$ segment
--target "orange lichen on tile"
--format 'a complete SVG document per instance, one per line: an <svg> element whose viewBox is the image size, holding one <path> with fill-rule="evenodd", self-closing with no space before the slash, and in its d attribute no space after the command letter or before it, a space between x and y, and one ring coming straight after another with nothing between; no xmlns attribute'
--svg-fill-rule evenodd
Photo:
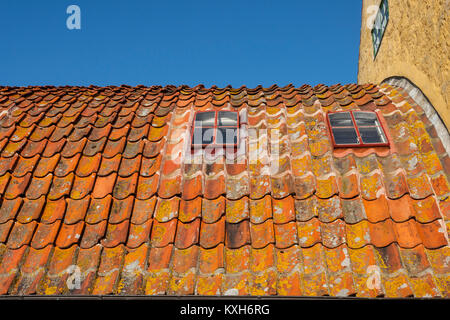
<svg viewBox="0 0 450 320"><path fill-rule="evenodd" d="M174 198L168 199L158 199L157 204L155 209L154 218L160 222L164 222L169 221L178 216L179 204L179 199L175 197Z"/></svg>
<svg viewBox="0 0 450 320"><path fill-rule="evenodd" d="M245 196L244 198L237 200L227 200L226 203L226 218L227 222L233 223L237 223L243 220L244 219L248 219L249 217L249 204L248 200Z"/></svg>
<svg viewBox="0 0 450 320"><path fill-rule="evenodd" d="M295 221L295 210L294 199L290 196L282 200L274 199L273 198L272 205L273 219L275 223L279 224L286 223L291 221Z"/></svg>
<svg viewBox="0 0 450 320"><path fill-rule="evenodd" d="M299 243L301 247L310 247L321 241L321 232L320 228L321 224L317 217L305 222L297 222L297 227L298 237Z"/></svg>
<svg viewBox="0 0 450 320"><path fill-rule="evenodd" d="M117 290L116 285L117 281L123 261L124 257L125 249L123 246L119 246L112 248L105 248L102 252L98 272L98 276L95 282L93 287L92 294L112 294Z"/></svg>
<svg viewBox="0 0 450 320"><path fill-rule="evenodd" d="M263 198L258 200L250 200L250 221L255 224L261 223L272 217L272 206L271 202L272 198L268 195Z"/></svg>
<svg viewBox="0 0 450 320"><path fill-rule="evenodd" d="M357 249L364 247L366 245L371 243L370 228L369 229L370 222L364 220L360 222L355 224L348 224L346 227L346 240L347 244L350 248Z"/></svg>
<svg viewBox="0 0 450 320"><path fill-rule="evenodd" d="M404 274L400 273L400 274L391 278L387 277L382 277L382 282L384 289L385 287L386 296L390 298L406 297L414 295L408 282L408 278Z"/></svg>
<svg viewBox="0 0 450 320"><path fill-rule="evenodd" d="M192 200L181 200L180 203L179 211L178 216L179 220L185 223L193 220L196 218L201 217L202 211L202 197L198 197Z"/></svg>

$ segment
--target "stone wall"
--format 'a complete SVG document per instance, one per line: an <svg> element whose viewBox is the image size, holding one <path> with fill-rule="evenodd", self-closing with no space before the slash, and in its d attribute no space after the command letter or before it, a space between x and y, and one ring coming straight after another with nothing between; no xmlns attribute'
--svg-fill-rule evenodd
<svg viewBox="0 0 450 320"><path fill-rule="evenodd" d="M399 76L407 78L419 88L426 95L445 123L450 130L450 76L449 72L450 62L450 0L389 0L389 21L378 54L374 60L371 31L367 24L369 20L376 11L371 6L378 6L381 0L363 0L358 77L358 83L379 83L392 76Z"/></svg>

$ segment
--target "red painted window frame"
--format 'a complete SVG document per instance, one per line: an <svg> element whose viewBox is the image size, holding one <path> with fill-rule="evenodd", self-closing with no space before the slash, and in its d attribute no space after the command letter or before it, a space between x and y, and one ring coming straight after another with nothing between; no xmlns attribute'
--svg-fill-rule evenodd
<svg viewBox="0 0 450 320"><path fill-rule="evenodd" d="M238 147L240 139L240 117L238 111L230 110L210 110L206 111L199 111L195 112L191 127L191 149L197 148L201 146L201 148L209 147L218 148L223 147L232 146L236 149ZM237 128L237 143L229 144L225 143L221 144L216 144L217 128ZM213 143L209 144L193 144L193 136L195 128L210 128L214 129ZM237 126L218 126L218 112L227 112L236 113L237 117ZM203 113L207 113L209 112L215 112L215 117L214 126L196 127L195 124L195 120L198 114Z"/></svg>
<svg viewBox="0 0 450 320"><path fill-rule="evenodd" d="M390 147L389 137L383 121L382 121L379 113L375 111L351 110L333 111L328 112L326 116L329 132L334 148L357 147ZM350 113L353 125L357 135L359 142L358 144L337 144L333 133L330 119L328 114L335 114L338 113ZM381 128L385 138L387 142L383 143L363 143L359 130L359 128L356 122L355 118L353 114L354 112L358 112L375 114L378 122ZM360 126L363 127L374 127L372 126Z"/></svg>

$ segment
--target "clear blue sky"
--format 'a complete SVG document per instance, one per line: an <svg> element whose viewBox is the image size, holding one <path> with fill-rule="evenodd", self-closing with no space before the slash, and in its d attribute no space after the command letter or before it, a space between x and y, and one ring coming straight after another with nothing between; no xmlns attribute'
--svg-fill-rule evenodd
<svg viewBox="0 0 450 320"><path fill-rule="evenodd" d="M185 1L103 0L43 0L37 1L1 0L0 5L1 48L0 53L0 85L22 86L35 85L139 85L196 85L201 83L208 87L215 85L222 87L230 84L234 87L245 85L249 87L292 84L298 86L305 84L344 84L356 82L361 18L361 0L337 1L332 0L312 1L294 0L290 1L200 0ZM81 7L81 30L68 30L66 26L67 15L66 10L71 3Z"/></svg>

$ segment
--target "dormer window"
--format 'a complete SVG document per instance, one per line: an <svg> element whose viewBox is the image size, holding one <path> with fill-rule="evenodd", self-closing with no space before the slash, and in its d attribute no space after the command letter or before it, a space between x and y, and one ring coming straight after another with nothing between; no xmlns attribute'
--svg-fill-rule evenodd
<svg viewBox="0 0 450 320"><path fill-rule="evenodd" d="M327 118L334 147L361 147L384 146L390 146L384 129L377 113L365 111L346 111L344 112L331 112L327 114Z"/></svg>
<svg viewBox="0 0 450 320"><path fill-rule="evenodd" d="M195 114L194 122L193 122L191 139L192 147L201 147L203 148L207 146L220 147L237 147L239 139L239 115L237 111L202 111Z"/></svg>

